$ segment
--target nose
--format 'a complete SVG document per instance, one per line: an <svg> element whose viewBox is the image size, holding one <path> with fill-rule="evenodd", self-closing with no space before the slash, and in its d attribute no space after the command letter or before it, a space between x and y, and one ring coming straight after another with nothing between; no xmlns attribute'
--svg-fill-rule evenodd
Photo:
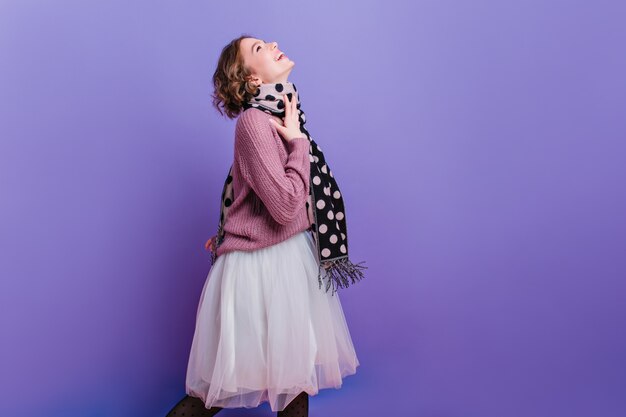
<svg viewBox="0 0 626 417"><path fill-rule="evenodd" d="M273 43L272 41L273 49L277 49L278 46L276 41L274 41Z"/></svg>

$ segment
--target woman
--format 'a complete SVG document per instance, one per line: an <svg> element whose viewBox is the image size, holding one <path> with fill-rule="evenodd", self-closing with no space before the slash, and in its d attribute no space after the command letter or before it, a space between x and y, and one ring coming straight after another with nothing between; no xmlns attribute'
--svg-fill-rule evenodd
<svg viewBox="0 0 626 417"><path fill-rule="evenodd" d="M320 149L304 127L306 120L295 85L287 79L295 64L272 43L244 35L234 40L223 49L213 79L215 90L213 97L215 107L230 118L238 117L235 130L234 161L224 184L218 231L205 245L212 253L213 263L201 294L186 378L186 396L170 411L169 416L182 415L212 416L224 408L255 407L266 401L279 417L308 415L309 395L316 395L322 388L340 388L344 377L355 373L359 364L336 290L362 279L364 266L352 264L347 257L347 230L342 196Z"/></svg>

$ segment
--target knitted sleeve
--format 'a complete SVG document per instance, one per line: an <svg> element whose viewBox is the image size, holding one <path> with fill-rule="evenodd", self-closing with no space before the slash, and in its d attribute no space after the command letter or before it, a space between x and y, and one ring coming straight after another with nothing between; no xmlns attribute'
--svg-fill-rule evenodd
<svg viewBox="0 0 626 417"><path fill-rule="evenodd" d="M296 219L300 210L303 210L309 191L310 166L309 151L310 141L304 136L287 141L288 161L283 165L277 146L272 127L268 118L256 109L250 109L239 116L236 126L236 136L235 157L238 161L243 178L261 200L274 220L281 225L285 225Z"/></svg>

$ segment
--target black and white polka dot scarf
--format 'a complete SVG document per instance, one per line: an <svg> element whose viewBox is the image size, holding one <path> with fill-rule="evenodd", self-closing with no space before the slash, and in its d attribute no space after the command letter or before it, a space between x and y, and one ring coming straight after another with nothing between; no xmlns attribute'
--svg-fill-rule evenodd
<svg viewBox="0 0 626 417"><path fill-rule="evenodd" d="M295 84L288 82L278 83L265 83L260 85L254 97L243 105L244 109L253 107L282 118L285 117L283 94L287 95L291 101L296 96L301 130L310 141L309 152L311 167L309 196L305 204L313 237L317 247L320 264L318 278L320 290L322 285L322 267L327 271L326 293L331 287L333 296L338 288L346 288L364 277L362 269L368 269L361 263L353 264L348 257L347 223L342 195L319 145L315 142L305 127L306 117L301 108L299 96ZM227 217L228 210L233 201L232 178L232 165L223 188L220 216L215 249L221 244L224 238L223 226ZM212 263L216 257L213 252ZM262 204L257 197L257 204Z"/></svg>

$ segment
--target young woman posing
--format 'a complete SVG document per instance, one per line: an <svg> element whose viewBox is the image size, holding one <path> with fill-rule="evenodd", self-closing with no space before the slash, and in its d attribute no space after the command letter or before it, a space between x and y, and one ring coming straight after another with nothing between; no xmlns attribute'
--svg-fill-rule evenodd
<svg viewBox="0 0 626 417"><path fill-rule="evenodd" d="M218 233L205 244L212 253L212 266L201 294L186 378L186 395L167 416L212 416L224 408L255 407L266 401L279 417L308 416L309 395L316 395L322 388L340 388L344 377L355 373L359 363L343 312L337 290L363 279L364 266L349 262L345 211L342 195L321 150L304 126L306 120L296 86L287 79L295 64L273 43L245 35L234 40L223 49L213 79L215 90L212 101L217 109L231 119L238 116L235 129L234 160L223 187Z"/></svg>

